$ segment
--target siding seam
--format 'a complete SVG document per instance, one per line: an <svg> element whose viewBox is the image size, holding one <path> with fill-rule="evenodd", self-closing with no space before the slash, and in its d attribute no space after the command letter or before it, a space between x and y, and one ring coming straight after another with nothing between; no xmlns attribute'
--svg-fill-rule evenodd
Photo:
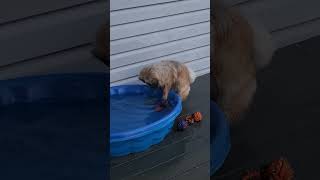
<svg viewBox="0 0 320 180"><path fill-rule="evenodd" d="M61 11L70 10L70 9L79 7L84 6L91 4L97 3L100 2L104 2L100 0L94 0L96 1L85 2L83 3L70 6L58 9L45 12L29 16L28 16L21 18L13 20L7 21L0 23L0 29L2 25L3 26L10 24L15 23L16 23L30 19L40 16L49 15L47 14L57 13Z"/></svg>

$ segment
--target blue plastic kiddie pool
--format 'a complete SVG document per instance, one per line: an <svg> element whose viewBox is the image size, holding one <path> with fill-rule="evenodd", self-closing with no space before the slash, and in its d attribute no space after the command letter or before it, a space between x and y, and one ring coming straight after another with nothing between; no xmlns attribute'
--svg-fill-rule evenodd
<svg viewBox="0 0 320 180"><path fill-rule="evenodd" d="M171 129L174 123L175 119L180 113L182 109L181 99L175 92L170 92L168 98L169 104L170 106L159 112L155 112L155 105L161 98L162 92L158 89L153 89L144 85L124 85L120 86L111 87L110 92L110 147L111 156L123 156L132 153L144 151L154 144L161 142Z"/></svg>
<svg viewBox="0 0 320 180"><path fill-rule="evenodd" d="M5 80L0 80L0 106L4 106L21 104L25 103L26 104L41 103L60 102L65 103L69 102L93 100L99 100L99 101L104 99L109 75L105 73L80 73L78 74L57 74L38 76L34 76Z"/></svg>
<svg viewBox="0 0 320 180"><path fill-rule="evenodd" d="M1 125L0 138L1 150L0 157L1 161L0 165L2 172L0 175L0 179L23 179L26 175L38 179L62 179L67 178L80 180L89 178L96 179L101 179L105 178L105 165L107 157L107 148L105 144L106 137L105 136L107 124L106 117L109 109L106 98L108 91L109 74L105 73L79 73L75 74L60 74L26 77L4 80L0 80L0 119Z"/></svg>
<svg viewBox="0 0 320 180"><path fill-rule="evenodd" d="M230 143L229 126L224 114L219 108L216 103L215 104L212 100L211 105L211 109L210 113L211 121L210 126L211 136L210 140L211 146L211 175L213 175L222 165L228 154L230 150Z"/></svg>

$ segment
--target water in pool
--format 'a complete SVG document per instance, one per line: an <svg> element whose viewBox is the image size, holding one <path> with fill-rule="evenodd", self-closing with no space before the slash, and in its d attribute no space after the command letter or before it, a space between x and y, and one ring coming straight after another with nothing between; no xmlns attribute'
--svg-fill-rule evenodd
<svg viewBox="0 0 320 180"><path fill-rule="evenodd" d="M114 95L110 97L111 121L110 123L111 127L111 133L115 133L124 132L136 129L145 126L154 122L160 119L168 114L173 110L171 106L166 107L162 111L158 112L155 111L155 105L159 102L160 98L156 96L152 96L145 94L139 94L131 95L125 94L127 95Z"/></svg>

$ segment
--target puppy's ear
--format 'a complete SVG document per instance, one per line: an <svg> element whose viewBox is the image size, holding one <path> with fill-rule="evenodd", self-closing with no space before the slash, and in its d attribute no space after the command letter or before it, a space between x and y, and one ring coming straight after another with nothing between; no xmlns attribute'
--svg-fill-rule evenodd
<svg viewBox="0 0 320 180"><path fill-rule="evenodd" d="M160 73L157 71L150 71L150 75L152 79L153 83L153 84L157 84L158 87L163 88L165 84L164 80Z"/></svg>
<svg viewBox="0 0 320 180"><path fill-rule="evenodd" d="M145 82L144 78L139 75L138 78L138 79L144 83L145 83Z"/></svg>

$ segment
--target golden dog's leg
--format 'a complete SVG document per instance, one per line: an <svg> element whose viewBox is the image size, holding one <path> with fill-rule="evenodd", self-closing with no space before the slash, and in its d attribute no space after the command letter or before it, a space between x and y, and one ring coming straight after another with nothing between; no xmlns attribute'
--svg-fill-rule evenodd
<svg viewBox="0 0 320 180"><path fill-rule="evenodd" d="M184 101L187 99L187 98L189 94L190 90L190 86L186 86L182 88L179 90L179 94L181 97L183 102Z"/></svg>
<svg viewBox="0 0 320 180"><path fill-rule="evenodd" d="M253 79L251 79L245 84L240 88L239 88L235 94L233 94L231 98L226 98L222 99L225 100L222 104L222 108L230 121L235 121L240 120L243 114L249 107L255 94L256 88L256 81L253 77Z"/></svg>
<svg viewBox="0 0 320 180"><path fill-rule="evenodd" d="M170 90L170 86L166 85L165 85L163 89L163 93L162 100L167 101L168 95Z"/></svg>

